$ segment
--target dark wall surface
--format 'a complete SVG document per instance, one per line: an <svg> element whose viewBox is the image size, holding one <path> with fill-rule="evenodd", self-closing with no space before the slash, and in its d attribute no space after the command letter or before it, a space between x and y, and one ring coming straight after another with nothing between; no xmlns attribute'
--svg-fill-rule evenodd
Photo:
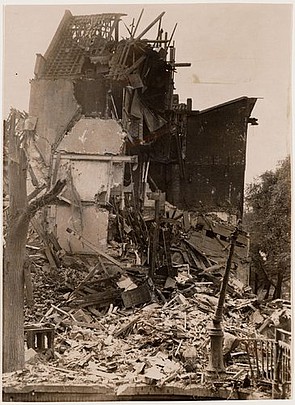
<svg viewBox="0 0 295 405"><path fill-rule="evenodd" d="M241 216L243 208L244 186L247 134L249 119L257 99L243 97L242 98L201 111L188 111L186 117L186 135L181 137L181 155L185 154L182 164L177 157L177 152L170 151L170 157L175 157L167 164L152 163L151 172L160 188L165 191L169 202L183 209L214 211L224 211ZM176 143L170 140L170 145L176 149ZM184 169L181 173L181 164Z"/></svg>
<svg viewBox="0 0 295 405"><path fill-rule="evenodd" d="M242 212L244 189L244 181L246 158L246 149L248 121L256 99L243 98L206 110L188 115L187 120L186 155L185 161L186 181L186 203L195 206L201 205L210 210L225 210L235 213Z"/></svg>

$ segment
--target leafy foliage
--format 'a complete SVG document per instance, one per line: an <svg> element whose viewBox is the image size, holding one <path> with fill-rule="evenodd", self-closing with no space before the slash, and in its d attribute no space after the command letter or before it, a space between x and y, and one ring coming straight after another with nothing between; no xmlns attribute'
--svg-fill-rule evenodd
<svg viewBox="0 0 295 405"><path fill-rule="evenodd" d="M251 237L251 253L254 270L258 275L264 274L264 278L268 280L271 284L275 285L277 290L280 290L280 284L290 278L291 246L291 177L290 156L283 160L275 171L267 171L260 176L257 182L249 185L246 191L246 211L244 220Z"/></svg>

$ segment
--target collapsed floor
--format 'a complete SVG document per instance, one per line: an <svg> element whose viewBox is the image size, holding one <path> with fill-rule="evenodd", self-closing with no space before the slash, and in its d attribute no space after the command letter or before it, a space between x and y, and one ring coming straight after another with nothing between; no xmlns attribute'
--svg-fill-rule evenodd
<svg viewBox="0 0 295 405"><path fill-rule="evenodd" d="M169 250L160 255L165 240L159 239L155 271L152 275L151 268L147 263L144 248L131 242L134 237L125 223L125 231L129 236L128 243L110 241L107 251L99 254L71 255L61 251L57 254L60 266L53 266L48 263L48 252L37 234L32 230L27 246L28 258L26 263L31 272L34 289L33 295L27 282L27 299L25 311L26 325L54 330L54 345L29 338L28 328L26 332L26 368L21 371L3 375L3 387L21 388L33 384L95 384L110 388L119 396L132 385L143 385L184 387L203 386L214 389L214 384L221 385L218 376L208 380L206 371L208 364L210 341L208 331L218 300L218 294L225 265L225 258L205 254L190 242L191 233L197 229L196 220L191 217L188 226L186 214L178 212L171 224ZM249 338L273 339L275 327L290 330L291 307L289 302L280 300L265 302L259 301L248 286L241 283L231 271L224 312L224 359L227 366L227 373L221 384L233 390L240 389L253 390L270 398L273 384L256 360L254 346L249 343ZM221 226L222 221L213 216L206 216L206 221ZM171 261L171 268L167 264L167 256ZM269 374L274 373L269 364Z"/></svg>

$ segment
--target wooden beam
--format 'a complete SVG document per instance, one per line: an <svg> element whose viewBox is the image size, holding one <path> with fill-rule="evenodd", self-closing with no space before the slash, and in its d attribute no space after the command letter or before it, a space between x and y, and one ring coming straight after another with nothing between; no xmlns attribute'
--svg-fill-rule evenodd
<svg viewBox="0 0 295 405"><path fill-rule="evenodd" d="M135 40L140 40L154 25L162 18L165 13L166 12L162 12L157 18L144 29L141 33L141 34L138 35Z"/></svg>
<svg viewBox="0 0 295 405"><path fill-rule="evenodd" d="M124 162L137 163L138 159L137 155L132 156L118 155L96 155L82 154L62 153L61 155L61 159L76 160L83 161L81 160L98 161L107 161L120 162Z"/></svg>
<svg viewBox="0 0 295 405"><path fill-rule="evenodd" d="M109 261L121 268L123 268L121 263L119 262L115 259L102 251L97 247L90 242L81 235L74 231L69 228L67 228L66 231L70 234L74 236L79 240L80 240L87 246L99 255L105 258Z"/></svg>

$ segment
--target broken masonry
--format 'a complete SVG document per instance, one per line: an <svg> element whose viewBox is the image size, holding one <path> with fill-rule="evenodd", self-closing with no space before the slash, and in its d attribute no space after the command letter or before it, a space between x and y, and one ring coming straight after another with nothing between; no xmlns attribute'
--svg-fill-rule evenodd
<svg viewBox="0 0 295 405"><path fill-rule="evenodd" d="M72 254L96 254L106 277L115 278L108 288L88 297L84 305L106 306L121 300L126 308L150 302L157 296L165 303L165 286L173 289L186 268L188 278L193 271L218 291L224 274L230 235L243 212L244 179L247 132L248 124L257 124L257 120L250 117L257 98L242 97L202 111L193 110L191 98L182 104L174 91L174 78L178 68L189 67L190 63L176 63L176 50L173 38L175 29L170 36L163 29L163 12L142 31L138 31L138 24L132 27L129 37L120 39L120 23L124 14L102 14L87 16L74 16L67 10L44 56L38 53L31 88L29 115L35 135L28 148L30 178L28 180L30 192L42 192L59 179L66 180L67 185L54 204L42 211L32 224L46 246L46 255L52 267L61 266L64 252ZM249 237L242 230L238 238L229 277L229 288L241 297L249 281ZM108 243L121 243L120 257L129 256L129 264L123 264L106 253ZM127 265L142 269L141 278L135 283L123 274ZM158 29L155 38L146 39L155 25ZM89 274L93 277L97 269L95 265ZM77 299L78 289L70 296ZM89 276L82 283L88 282Z"/></svg>
<svg viewBox="0 0 295 405"><path fill-rule="evenodd" d="M246 145L247 129L256 99L244 97L201 111L193 110L191 98L184 104L174 92L174 76L177 69L191 64L175 62L176 52L173 36L163 31L163 12L141 32L134 26L128 38L120 39L120 24L123 14L102 14L87 16L74 16L67 10L44 56L38 53L31 88L29 113L36 136L29 146L31 191L53 183L59 178L67 179L67 186L56 204L51 206L39 220L39 224L48 223L44 232L56 238L61 248L70 253L90 252L89 247L65 231L71 228L97 247L105 248L109 237L124 242L132 237L140 247L145 246L149 252L148 263L153 267L159 265L155 252L157 243L166 238L159 223L163 218L165 200L180 210L205 213L211 212L220 213L233 224L242 214ZM159 27L155 38L147 39L153 26ZM168 251L169 240L166 233Z"/></svg>

